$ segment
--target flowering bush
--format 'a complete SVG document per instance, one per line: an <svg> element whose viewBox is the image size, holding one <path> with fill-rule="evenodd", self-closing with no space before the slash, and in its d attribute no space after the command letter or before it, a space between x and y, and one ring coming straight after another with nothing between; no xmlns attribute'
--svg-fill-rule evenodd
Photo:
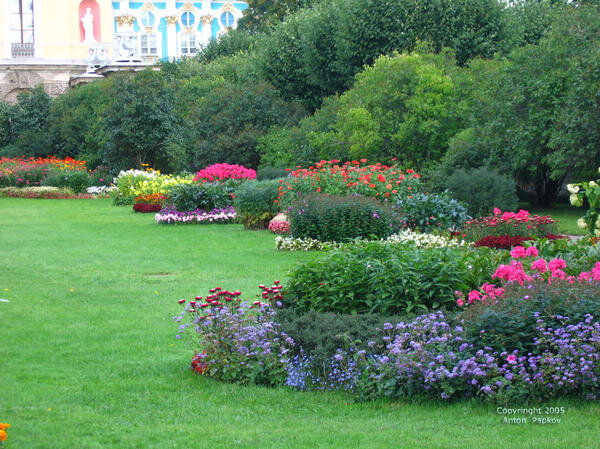
<svg viewBox="0 0 600 449"><path fill-rule="evenodd" d="M286 376L287 353L294 342L289 336L279 330L279 324L273 321L274 312L271 303L277 301L280 296L278 282L270 288L261 285L262 299L257 301L244 301L239 291L230 292L219 287L211 289L209 295L205 298L199 296L188 302L184 299L177 301L184 306L184 311L172 319L179 324L178 338L187 334L194 351L192 367L198 373L232 382L271 385L280 385L284 383Z"/></svg>
<svg viewBox="0 0 600 449"><path fill-rule="evenodd" d="M10 428L10 424L6 423L1 423L0 421L0 448L4 446L7 436L6 430Z"/></svg>
<svg viewBox="0 0 600 449"><path fill-rule="evenodd" d="M347 162L339 166L340 160L322 161L306 169L298 166L296 170L288 169L291 173L291 178L280 180L279 193L277 200L278 203L290 204L298 194L319 193L324 193L332 195L345 195L356 194L395 202L403 198L409 197L419 189L421 176L410 169L403 170L396 166L389 166L378 163L373 165L366 165L366 158L359 161Z"/></svg>
<svg viewBox="0 0 600 449"><path fill-rule="evenodd" d="M180 212L171 207L166 207L154 216L157 224L177 224L212 223L229 223L236 219L236 214L233 207L213 209L212 211L207 211L199 209L191 211L186 211Z"/></svg>
<svg viewBox="0 0 600 449"><path fill-rule="evenodd" d="M241 184L235 191L234 205L236 212L244 225L245 229L266 229L270 221L279 211L278 205L275 201L277 197L277 180L269 180L257 181L253 180Z"/></svg>
<svg viewBox="0 0 600 449"><path fill-rule="evenodd" d="M275 234L290 234L290 224L285 213L279 213L269 222L268 229L271 232ZM276 245L277 247L277 242Z"/></svg>
<svg viewBox="0 0 600 449"><path fill-rule="evenodd" d="M558 223L549 216L531 215L528 211L520 210L516 213L510 212L503 212L496 208L492 216L481 217L467 221L463 229L462 233L465 238L470 241L477 241L487 236L511 236L534 237L542 237L551 234L556 234Z"/></svg>
<svg viewBox="0 0 600 449"><path fill-rule="evenodd" d="M568 394L575 394L591 399L597 399L600 392L600 324L588 313L581 322L569 325L550 326L541 318L536 321L532 352L508 351L498 351L484 345L478 345L469 342L463 324L451 325L441 312L420 317L409 323L385 324L380 339L369 343L370 347L375 349L375 355L361 359L366 366L361 372L361 377L356 380L355 392L359 397L371 399L378 397L427 396L444 400L463 397L480 397L484 399L512 400L543 399Z"/></svg>
<svg viewBox="0 0 600 449"><path fill-rule="evenodd" d="M135 203L132 209L136 212L145 213L152 213L159 212L162 208L165 201L165 196L159 193L154 194L142 195L135 197Z"/></svg>
<svg viewBox="0 0 600 449"><path fill-rule="evenodd" d="M570 197L570 202L573 206L580 207L584 205L584 199L587 199L589 205L589 209L583 217L578 220L578 224L580 228L588 230L590 234L596 237L600 237L600 185L598 184L599 180L593 181L575 184L569 184L567 188L571 194Z"/></svg>
<svg viewBox="0 0 600 449"><path fill-rule="evenodd" d="M241 165L222 163L209 166L197 172L193 180L194 181L209 182L227 180L225 179L237 179L241 180L246 179L256 179L256 171L252 169L249 169Z"/></svg>
<svg viewBox="0 0 600 449"><path fill-rule="evenodd" d="M170 189L174 186L182 184L192 184L192 176L183 176L163 175L158 171L150 169L144 170L135 170L121 171L118 176L113 180L118 189L115 199L115 204L133 204L135 197L145 195L160 194L164 196L168 195Z"/></svg>

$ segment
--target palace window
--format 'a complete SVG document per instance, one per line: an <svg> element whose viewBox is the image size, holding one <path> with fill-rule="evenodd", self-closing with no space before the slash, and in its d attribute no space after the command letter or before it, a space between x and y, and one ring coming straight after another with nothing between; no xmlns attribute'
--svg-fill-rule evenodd
<svg viewBox="0 0 600 449"><path fill-rule="evenodd" d="M13 52L13 56L33 56L34 29L33 22L33 0L10 0L10 35ZM24 52L29 54L20 54Z"/></svg>
<svg viewBox="0 0 600 449"><path fill-rule="evenodd" d="M196 38L194 34L182 34L180 40L181 56L195 56L197 52L196 42Z"/></svg>
<svg viewBox="0 0 600 449"><path fill-rule="evenodd" d="M234 17L232 13L230 12L224 12L221 16L220 20L224 28L225 27L229 27L233 26L234 22Z"/></svg>
<svg viewBox="0 0 600 449"><path fill-rule="evenodd" d="M142 34L141 37L141 55L157 55L158 53L157 39L156 35L152 34Z"/></svg>
<svg viewBox="0 0 600 449"><path fill-rule="evenodd" d="M193 26L194 22L195 22L195 18L194 14L188 11L185 11L181 16L181 21L182 25L188 27Z"/></svg>
<svg viewBox="0 0 600 449"><path fill-rule="evenodd" d="M153 26L155 22L155 18L154 14L148 11L144 11L141 16L141 22L144 27L151 27Z"/></svg>

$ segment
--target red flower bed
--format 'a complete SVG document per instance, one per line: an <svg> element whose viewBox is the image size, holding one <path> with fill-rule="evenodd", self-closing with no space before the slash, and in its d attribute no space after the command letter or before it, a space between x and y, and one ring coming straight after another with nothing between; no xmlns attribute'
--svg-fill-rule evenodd
<svg viewBox="0 0 600 449"><path fill-rule="evenodd" d="M308 168L302 168L298 166L296 170L286 169L291 172L291 179L280 181L279 194L277 202L281 202L288 193L324 193L338 196L355 194L370 197L393 200L409 197L418 189L420 176L411 169L404 170L395 165L389 166L379 163L368 165L366 159L357 160L340 164L340 160L322 161Z"/></svg>
<svg viewBox="0 0 600 449"><path fill-rule="evenodd" d="M515 246L520 246L524 243L522 242L536 240L532 237L503 235L501 236L487 236L474 243L477 248L482 246L499 249L510 249ZM549 234L543 237L544 238L550 240L556 240L565 238L565 236L553 234Z"/></svg>
<svg viewBox="0 0 600 449"><path fill-rule="evenodd" d="M162 209L162 205L160 204L137 203L133 205L133 209L135 212L144 213L154 213L158 212Z"/></svg>

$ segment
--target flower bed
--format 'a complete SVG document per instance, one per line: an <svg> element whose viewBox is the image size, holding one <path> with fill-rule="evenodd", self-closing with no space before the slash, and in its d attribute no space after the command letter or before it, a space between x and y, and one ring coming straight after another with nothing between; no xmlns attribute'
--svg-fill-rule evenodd
<svg viewBox="0 0 600 449"><path fill-rule="evenodd" d="M231 223L237 217L233 207L231 207L220 209L215 209L211 211L206 211L199 209L192 211L187 211L181 212L169 207L163 209L155 215L155 219L158 224L187 224L210 223Z"/></svg>
<svg viewBox="0 0 600 449"><path fill-rule="evenodd" d="M297 194L320 193L326 193L332 195L344 195L357 194L367 197L373 197L396 202L403 198L409 197L418 190L420 175L410 169L404 170L395 165L391 166L379 164L366 165L366 158L359 161L347 162L339 166L340 160L322 161L308 168L289 169L291 178L280 181L279 194L277 202L291 203Z"/></svg>
<svg viewBox="0 0 600 449"><path fill-rule="evenodd" d="M193 179L194 181L207 182L220 181L230 179L236 179L243 180L256 179L257 174L255 170L247 168L241 165L233 164L222 163L218 164L214 164L203 169L197 172L195 177Z"/></svg>
<svg viewBox="0 0 600 449"><path fill-rule="evenodd" d="M97 194L83 193L75 194L70 189L47 186L37 186L33 187L21 187L23 188L10 187L0 188L0 197L28 198L31 199L91 199L108 198L109 194Z"/></svg>
<svg viewBox="0 0 600 449"><path fill-rule="evenodd" d="M517 236L526 237L541 237L557 233L558 222L547 216L531 215L528 211L520 210L516 213L510 212L503 212L498 209L494 209L494 215L482 217L467 221L462 231L463 237L470 241L478 241L487 236L506 236L513 237Z"/></svg>
<svg viewBox="0 0 600 449"><path fill-rule="evenodd" d="M271 232L275 234L290 234L290 224L285 213L279 213L269 222L268 229Z"/></svg>

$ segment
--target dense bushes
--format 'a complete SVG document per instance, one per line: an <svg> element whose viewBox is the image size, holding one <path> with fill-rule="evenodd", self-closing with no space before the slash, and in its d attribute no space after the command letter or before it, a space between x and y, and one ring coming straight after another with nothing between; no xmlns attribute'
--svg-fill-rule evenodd
<svg viewBox="0 0 600 449"><path fill-rule="evenodd" d="M402 246L381 245L376 243L327 252L311 261L300 264L290 272L289 289L293 306L301 310L311 310L351 314L362 313L402 314L407 312L437 309L441 307L453 308L455 304L454 291L467 284L468 263L460 252L454 249L435 249L423 250Z"/></svg>
<svg viewBox="0 0 600 449"><path fill-rule="evenodd" d="M278 196L278 188L279 184L278 180L267 180L263 181L251 181L245 182L236 190L235 195L234 205L236 212L244 225L245 229L266 229L270 221L278 213L278 204L275 202Z"/></svg>
<svg viewBox="0 0 600 449"><path fill-rule="evenodd" d="M301 197L293 203L289 216L292 234L296 238L311 238L323 241L335 241L339 242L357 238L365 238L376 239L389 236L400 228L400 223L397 212L389 203L382 203L374 199L355 196L337 196L322 194L309 194Z"/></svg>
<svg viewBox="0 0 600 449"><path fill-rule="evenodd" d="M231 206L233 202L234 191L240 183L234 180L222 182L179 184L173 186L168 189L167 199L167 203L173 206L178 211L191 211L199 209L209 211L218 208L225 208Z"/></svg>

